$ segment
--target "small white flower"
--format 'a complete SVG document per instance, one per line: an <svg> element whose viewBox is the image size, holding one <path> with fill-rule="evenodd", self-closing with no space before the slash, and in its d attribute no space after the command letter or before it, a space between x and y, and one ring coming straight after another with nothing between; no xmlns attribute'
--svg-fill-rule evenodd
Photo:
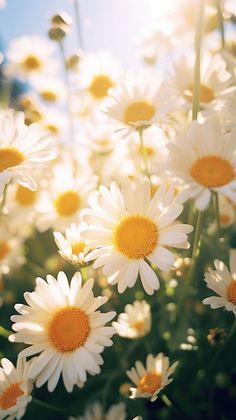
<svg viewBox="0 0 236 420"><path fill-rule="evenodd" d="M66 234L65 238L60 232L54 232L54 238L57 245L59 249L59 254L69 262L76 265L84 264L84 258L91 250L86 243L81 237L81 230L87 225L83 221L80 225L73 224L68 228L66 230Z"/></svg>
<svg viewBox="0 0 236 420"><path fill-rule="evenodd" d="M78 177L73 170L73 162L69 161L70 162L56 164L53 169L52 177L45 185L38 208L39 212L37 217L36 224L39 230L44 231L51 227L59 230L63 230L72 223L78 222L80 218L80 212L87 204L87 200L89 195L96 187L97 178L91 173L90 168L86 167L85 173L80 173ZM79 174L79 169L76 170Z"/></svg>
<svg viewBox="0 0 236 420"><path fill-rule="evenodd" d="M163 84L158 74L147 71L141 71L135 75L129 74L118 84L116 89L111 90L110 94L104 103L104 112L106 115L108 122L116 127L117 131L122 130L123 137L130 135L134 130L146 128L150 126L158 124L165 119L168 112L175 109L175 100L173 97L173 91L171 92L167 83Z"/></svg>
<svg viewBox="0 0 236 420"><path fill-rule="evenodd" d="M187 234L192 231L192 226L186 224L176 223L177 217L182 213L183 207L175 202L174 192L173 188L168 189L163 183L151 199L150 181L145 178L132 182L128 180L124 181L121 190L115 182L111 183L110 189L100 185L99 192L91 201L92 209L86 209L82 212L82 216L89 225L87 229L81 232L82 236L94 250L86 256L85 261L95 260L93 267L98 268L103 266L103 272L108 278L108 282L113 285L118 283L118 292L123 293L127 287L132 288L136 281L139 273L144 290L149 294L153 294L159 287L159 281L154 269L148 264L152 264L164 271L168 271L175 261L175 257L168 247L188 248Z"/></svg>
<svg viewBox="0 0 236 420"><path fill-rule="evenodd" d="M35 386L39 387L48 381L48 390L52 392L56 388L61 372L64 384L68 392L72 392L74 384L82 387L87 378L87 372L93 375L100 373L100 366L103 362L101 354L105 347L113 344L111 338L115 331L113 327L104 326L116 315L114 311L103 313L96 310L107 301L107 297L95 297L92 290L94 282L91 278L82 286L82 281L80 273L76 273L73 277L70 286L64 272L59 272L57 280L49 274L46 281L41 278L36 279L36 289L33 293L26 292L24 296L28 305L16 304L15 309L21 314L12 316L13 328L16 333L10 336L9 340L13 342L22 342L31 345L19 353L19 357L28 357L40 353L39 357L35 358L29 370L29 376L37 381Z"/></svg>
<svg viewBox="0 0 236 420"><path fill-rule="evenodd" d="M202 303L210 305L212 309L224 307L229 311L233 311L236 316L236 251L232 249L229 262L230 270L227 267L222 261L216 260L215 259L214 263L216 270L209 268L208 272L205 273L205 277L204 279L207 284L207 287L213 290L219 296L212 296L204 299Z"/></svg>
<svg viewBox="0 0 236 420"><path fill-rule="evenodd" d="M201 74L200 95L199 99L200 103L200 109L205 111L205 113L214 110L219 102L220 99L226 96L227 90L233 83L232 75L228 72L226 63L219 54L213 55L205 54L202 59L201 64ZM191 109L193 100L194 72L194 64L195 60L194 56L183 55L173 66L171 79L173 86L173 88L181 99L181 102L184 109Z"/></svg>
<svg viewBox="0 0 236 420"><path fill-rule="evenodd" d="M167 163L167 172L179 182L183 189L179 195L178 199L184 201L190 198L194 199L196 207L200 210L204 210L209 205L211 197L213 191L223 194L234 202L236 202L236 142L236 129L231 133L223 134L220 126L217 120L209 120L200 125L198 122L192 122L188 129L181 135L177 136L175 143L169 145L170 154Z"/></svg>
<svg viewBox="0 0 236 420"><path fill-rule="evenodd" d="M120 314L118 318L118 322L111 323L116 330L119 336L134 339L144 336L150 332L151 326L151 316L150 305L144 300L142 301L135 301L132 305L128 303L125 307L125 312Z"/></svg>
<svg viewBox="0 0 236 420"><path fill-rule="evenodd" d="M12 40L10 44L9 49L7 52L7 57L9 61L5 67L5 70L8 75L15 76L19 77L24 80L28 80L30 76L31 77L40 74L44 74L51 75L55 73L56 67L55 61L51 58L54 51L54 46L52 42L45 38L41 37L37 35L31 35L29 36L25 35Z"/></svg>
<svg viewBox="0 0 236 420"><path fill-rule="evenodd" d="M16 368L8 359L4 358L1 361L2 367L0 367L0 419L6 418L10 420L22 418L25 412L27 406L31 399L32 398L30 394L32 390L33 386L28 374L32 361L26 362L24 358L18 359L17 361Z"/></svg>
<svg viewBox="0 0 236 420"><path fill-rule="evenodd" d="M14 179L24 187L34 190L38 187L35 181L31 176L31 173L38 170L40 166L45 162L53 159L57 156L53 148L54 146L51 138L46 137L38 125L34 124L28 127L25 125L24 118L24 114L20 112L15 112L12 110L8 110L0 113L0 184L1 186L11 179Z"/></svg>
<svg viewBox="0 0 236 420"><path fill-rule="evenodd" d="M179 362L175 362L171 367L169 363L169 358L163 355L163 353L159 353L156 357L149 353L146 360L146 368L140 361L136 361L135 366L130 370L126 372L129 378L133 381L137 388L130 388L131 392L132 393L130 397L131 399L140 398L145 398L150 399L153 403L158 397L158 393L174 379L168 377L173 373L178 363Z"/></svg>

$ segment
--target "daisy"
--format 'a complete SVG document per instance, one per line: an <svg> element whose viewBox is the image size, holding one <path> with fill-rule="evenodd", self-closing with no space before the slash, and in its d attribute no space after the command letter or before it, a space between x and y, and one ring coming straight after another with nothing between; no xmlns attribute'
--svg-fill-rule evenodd
<svg viewBox="0 0 236 420"><path fill-rule="evenodd" d="M107 420L125 420L126 416L125 404L121 402L117 404L113 404L106 413L103 412L103 408L101 404L98 402L96 402L87 408L83 416L74 417L70 417L69 420L102 420L100 419Z"/></svg>
<svg viewBox="0 0 236 420"><path fill-rule="evenodd" d="M236 203L236 181L235 177L236 161L236 144L235 146L236 133L235 129L232 133L223 134L220 126L217 120L209 120L200 125L198 122L192 122L188 129L181 135L177 136L175 143L168 146L170 151L169 159L167 161L168 173L182 184L183 190L179 195L180 200L194 199L197 209L204 210L209 204L213 190L214 191L222 194Z"/></svg>
<svg viewBox="0 0 236 420"><path fill-rule="evenodd" d="M84 258L91 250L86 243L81 237L81 231L86 225L83 221L80 225L73 224L68 228L66 229L66 233L65 237L59 232L54 232L54 238L59 250L59 254L65 259L69 262L75 265L79 265L84 264Z"/></svg>
<svg viewBox="0 0 236 420"><path fill-rule="evenodd" d="M164 85L158 75L148 71L143 71L135 75L128 74L118 85L117 88L112 90L104 103L104 111L108 121L124 133L124 137L132 133L134 130L147 128L152 125L157 124L165 118L167 113L175 108L175 99L166 82Z"/></svg>
<svg viewBox="0 0 236 420"><path fill-rule="evenodd" d="M13 110L8 110L0 113L0 185L14 179L24 187L34 190L38 187L35 181L31 176L31 173L37 170L42 163L54 159L56 156L51 139L45 135L37 125L33 124L29 127L26 126L24 120L24 114L20 112L15 113Z"/></svg>
<svg viewBox="0 0 236 420"><path fill-rule="evenodd" d="M156 357L151 354L148 355L146 361L146 369L140 361L136 361L135 366L131 370L126 372L129 378L133 381L137 388L130 388L131 392L132 393L130 397L131 399L140 398L146 398L153 402L158 398L158 393L167 385L172 382L173 379L168 377L173 373L178 363L179 362L175 362L171 367L169 363L169 358L163 355L163 353L159 353Z"/></svg>
<svg viewBox="0 0 236 420"><path fill-rule="evenodd" d="M87 209L82 212L82 216L90 226L80 234L94 250L86 256L85 261L95 260L93 267L98 268L103 266L103 273L108 276L108 282L113 285L118 283L118 293L123 293L127 287L133 287L137 279L138 274L140 274L142 285L147 293L151 294L159 288L159 281L155 272L148 262L167 272L175 261L175 256L167 247L187 248L189 245L187 241L187 233L192 232L192 226L174 222L183 210L182 205L174 203L174 192L172 188L168 190L164 184L159 188L152 199L150 193L150 183L148 179L136 180L132 183L127 180L123 182L122 190L114 181L109 188L103 186L99 187L100 194L93 198L92 209Z"/></svg>
<svg viewBox="0 0 236 420"><path fill-rule="evenodd" d="M214 110L222 97L225 97L227 93L227 89L231 86L233 81L231 74L227 71L227 67L226 63L219 54L212 55L206 54L202 57L201 66L200 104L200 109L207 111ZM171 79L173 84L173 88L180 97L182 105L186 109L191 109L193 100L194 70L194 56L183 55L176 63L173 67Z"/></svg>
<svg viewBox="0 0 236 420"><path fill-rule="evenodd" d="M66 89L64 84L61 80L54 77L33 77L31 83L33 87L39 95L41 99L47 103L51 103L53 104L60 101L65 100L66 94Z"/></svg>
<svg viewBox="0 0 236 420"><path fill-rule="evenodd" d="M79 221L80 217L80 212L86 205L89 194L95 189L97 178L91 173L89 167L84 175L82 172L80 176L76 176L73 171L72 162L66 164L62 163L56 164L53 169L52 178L45 184L45 188L42 194L41 202L38 207L39 213L36 223L39 230L44 231L51 227L56 229L63 230L72 223Z"/></svg>
<svg viewBox="0 0 236 420"><path fill-rule="evenodd" d="M150 332L151 326L151 316L150 305L144 300L140 302L136 300L133 304L127 304L125 307L125 312L119 315L118 322L111 323L116 330L119 336L134 339L144 336Z"/></svg>
<svg viewBox="0 0 236 420"><path fill-rule="evenodd" d="M19 353L19 357L27 357L40 353L39 357L34 359L28 375L36 381L36 386L39 387L48 381L48 389L51 393L57 385L61 372L65 387L69 393L76 384L81 387L87 378L87 372L93 375L98 374L103 360L100 354L106 346L112 346L111 338L115 331L112 327L104 326L115 316L115 312L102 313L96 310L107 301L107 297L95 297L92 290L94 282L91 278L82 287L82 279L80 273L76 273L72 278L70 287L65 272L59 272L57 280L49 274L46 281L41 278L36 278L36 290L31 293L27 292L23 295L28 305L17 304L15 308L21 314L12 316L13 328L16 333L10 336L9 340L13 342L22 342L31 345Z"/></svg>
<svg viewBox="0 0 236 420"><path fill-rule="evenodd" d="M9 62L5 67L6 73L11 76L15 76L19 77L24 80L26 80L30 77L40 74L51 74L55 73L56 68L55 61L51 59L54 51L54 45L46 39L37 35L31 35L29 36L25 35L12 40L10 44L9 49L7 53L7 58Z"/></svg>
<svg viewBox="0 0 236 420"><path fill-rule="evenodd" d="M233 311L236 316L236 254L234 250L232 250L230 256L229 264L230 268L230 272L225 264L221 261L215 259L214 263L216 270L209 268L208 272L205 273L205 277L204 279L207 284L207 287L213 290L219 296L212 296L204 299L202 303L210 305L212 309L224 307L228 311Z"/></svg>
<svg viewBox="0 0 236 420"><path fill-rule="evenodd" d="M86 95L89 99L91 104L100 102L108 95L109 89L115 87L122 73L121 68L118 62L110 53L103 52L99 51L101 52L84 55L80 61L78 85L81 91L81 95Z"/></svg>
<svg viewBox="0 0 236 420"><path fill-rule="evenodd" d="M17 361L16 368L8 359L4 358L1 361L2 367L0 367L0 419L6 418L10 420L15 418L19 419L23 417L25 411L28 404L32 398L30 394L33 387L32 382L29 378L28 374L32 361L26 362L24 358L18 359Z"/></svg>

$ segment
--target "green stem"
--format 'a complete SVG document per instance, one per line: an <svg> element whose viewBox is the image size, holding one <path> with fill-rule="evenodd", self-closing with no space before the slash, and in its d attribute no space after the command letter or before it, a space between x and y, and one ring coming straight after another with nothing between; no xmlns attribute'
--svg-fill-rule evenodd
<svg viewBox="0 0 236 420"><path fill-rule="evenodd" d="M6 202L7 196L7 189L11 181L7 183L4 188L3 193L2 199L0 207L0 214L3 214L4 207Z"/></svg>
<svg viewBox="0 0 236 420"><path fill-rule="evenodd" d="M224 20L222 10L221 4L221 0L216 0L216 6L217 10L218 18L219 27L221 35L221 49L224 49L225 47L225 42L224 25Z"/></svg>
<svg viewBox="0 0 236 420"><path fill-rule="evenodd" d="M195 260L199 253L199 248L201 235L201 231L203 218L203 212L199 211L198 210L197 219L197 220L195 232L193 245L192 256L192 261L196 261Z"/></svg>
<svg viewBox="0 0 236 420"><path fill-rule="evenodd" d="M174 406L172 402L170 400L166 395L167 394L162 394L160 397L164 404L168 407L174 408Z"/></svg>
<svg viewBox="0 0 236 420"><path fill-rule="evenodd" d="M150 179L150 174L148 168L147 154L146 151L144 144L143 133L143 128L141 127L142 128L138 128L138 130L137 130L139 134L140 140L140 150L144 166L144 171L143 171L148 178Z"/></svg>
<svg viewBox="0 0 236 420"><path fill-rule="evenodd" d="M218 194L217 192L213 192L213 204L214 210L217 226L219 236L220 236L221 230L220 221L219 204L219 199Z"/></svg>
<svg viewBox="0 0 236 420"><path fill-rule="evenodd" d="M82 50L84 46L82 33L81 28L80 10L79 9L79 0L74 0L75 12L76 26L77 32L78 44L79 48L82 48Z"/></svg>
<svg viewBox="0 0 236 420"><path fill-rule="evenodd" d="M0 336L7 338L8 338L11 333L12 335L12 331L11 331L0 325Z"/></svg>
<svg viewBox="0 0 236 420"><path fill-rule="evenodd" d="M39 406L49 410L57 412L63 414L69 415L68 411L64 409L45 402L37 399L34 397L33 396L32 401L33 403Z"/></svg>
<svg viewBox="0 0 236 420"><path fill-rule="evenodd" d="M200 1L199 10L196 28L195 39L195 52L196 56L195 57L194 76L193 97L192 114L192 118L193 120L197 120L198 112L199 111L200 95L201 72L201 67L200 69L201 61L201 48L203 28L204 14L204 0L198 0Z"/></svg>
<svg viewBox="0 0 236 420"><path fill-rule="evenodd" d="M72 114L71 109L71 91L69 78L68 71L66 64L66 58L63 41L60 41L59 44L61 54L64 68L65 76L65 80L67 88L67 110L69 126L70 138L71 142L75 143L74 142L74 123Z"/></svg>

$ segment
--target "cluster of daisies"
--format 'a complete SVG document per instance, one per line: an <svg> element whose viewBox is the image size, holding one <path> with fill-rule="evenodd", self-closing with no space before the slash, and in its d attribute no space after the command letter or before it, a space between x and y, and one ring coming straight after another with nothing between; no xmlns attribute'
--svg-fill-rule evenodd
<svg viewBox="0 0 236 420"><path fill-rule="evenodd" d="M64 83L59 76L61 64L55 57L56 43L35 35L17 38L11 42L2 66L4 77L29 83L30 88L16 99L13 106L0 110L0 275L10 275L25 263L24 244L37 230L38 234L51 230L60 256L76 271L70 282L63 270L55 277L37 278L35 290L24 294L26 303L14 305L18 314L12 316L14 334L9 337L10 342L27 344L18 356L16 367L4 357L0 371L0 418L21 418L24 414L34 386L39 387L45 384L50 392L54 391L61 377L67 391L71 392L74 386L83 387L89 376L100 374L104 361L102 355L105 348L113 345L112 337L115 333L126 339L139 339L150 333L152 326L151 305L145 300L137 300L126 305L115 322L116 311L101 312L100 308L117 288L119 295L132 288L142 288L147 295L153 295L161 286L163 272L170 272L183 249L185 253L191 248L188 235L194 230L193 222L187 224L186 209L211 216L215 202L218 207L218 223L223 234L235 221L236 197L236 60L233 54L233 41L229 39L227 48L221 51L216 33L217 7L207 3L204 17L205 47L202 52L198 119L192 122L192 105L194 98L194 67L193 38L197 1L178 0L179 19L173 19L173 11L155 22L138 41L143 61L143 68L136 72L128 71L108 52L87 53L83 51L63 58L67 76ZM126 373L135 386L130 386L131 398L145 398L155 401L159 392L171 382L177 362L170 364L169 358L162 353L155 355L148 353L144 364L137 359ZM236 254L232 251L230 255L230 271L222 261L215 260L215 270L211 268L205 274L206 283L218 296L208 297L202 302L214 308L224 307L236 315ZM123 420L127 417L124 403L114 404L105 414L99 402L94 402L79 419ZM94 295L94 283L102 285L105 278L106 288L100 297ZM229 18L235 13L231 1L225 1L225 14ZM216 219L211 217L209 232L217 233ZM169 60L169 72L163 71L165 60Z"/></svg>

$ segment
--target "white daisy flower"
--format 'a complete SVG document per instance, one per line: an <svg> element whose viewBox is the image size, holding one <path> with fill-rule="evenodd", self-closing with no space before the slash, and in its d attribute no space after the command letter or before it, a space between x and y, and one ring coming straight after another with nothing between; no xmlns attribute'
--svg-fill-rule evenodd
<svg viewBox="0 0 236 420"><path fill-rule="evenodd" d="M235 177L236 163L236 146L235 142L236 138L236 133L235 129L232 133L223 134L220 126L217 120L209 120L200 125L198 122L192 122L186 132L181 135L177 136L175 144L169 144L170 155L167 161L167 170L169 174L182 184L183 190L178 196L180 200L194 199L196 207L200 210L204 210L209 204L211 197L213 191L223 194L234 202L236 202L236 181Z"/></svg>
<svg viewBox="0 0 236 420"><path fill-rule="evenodd" d="M59 232L54 232L54 238L59 250L58 251L61 256L69 262L75 265L80 265L85 263L84 260L85 256L91 251L86 242L81 237L81 230L87 225L83 222L78 225L73 224L68 228L66 229L66 233L65 237Z"/></svg>
<svg viewBox="0 0 236 420"><path fill-rule="evenodd" d="M113 327L104 326L116 315L114 311L103 313L96 310L107 301L107 297L95 297L92 290L94 282L91 278L82 287L82 279L80 273L76 273L72 278L70 287L65 272L59 272L57 280L49 274L46 281L41 278L36 278L36 289L33 293L26 292L24 296L28 305L16 304L15 308L21 314L12 316L13 329L17 333L10 336L9 340L13 342L21 342L31 345L19 353L19 357L27 357L40 353L39 357L34 359L28 375L36 381L36 386L39 387L48 381L48 389L51 393L57 385L61 372L65 387L69 393L76 384L81 387L87 378L87 372L93 375L98 374L103 360L100 354L106 346L112 346L111 338L115 331Z"/></svg>
<svg viewBox="0 0 236 420"><path fill-rule="evenodd" d="M32 382L29 378L28 374L32 361L26 362L24 358L18 359L17 361L16 368L8 359L4 358L1 361L2 367L0 367L0 419L6 418L10 420L22 418L25 412L26 408L28 404L31 400Z"/></svg>
<svg viewBox="0 0 236 420"><path fill-rule="evenodd" d="M200 101L200 109L207 111L216 109L217 103L219 107L219 100L227 95L227 90L232 84L232 75L228 72L226 63L219 54L212 55L206 54L202 57L201 64L201 68ZM171 77L173 88L180 97L182 105L186 109L191 109L193 100L194 72L194 64L195 60L194 56L183 55L173 66Z"/></svg>
<svg viewBox="0 0 236 420"><path fill-rule="evenodd" d="M38 187L35 181L31 176L31 173L38 170L39 166L46 161L52 160L57 156L53 148L52 139L46 136L36 124L27 127L24 122L24 114L20 112L16 113L12 110L7 110L7 111L0 113L0 185L11 179L14 179L24 187L34 190Z"/></svg>
<svg viewBox="0 0 236 420"><path fill-rule="evenodd" d="M175 98L173 98L173 92L171 92L167 83L163 84L158 74L147 71L142 71L134 75L128 74L117 86L117 88L112 90L104 103L104 111L108 121L124 133L124 137L132 133L134 130L147 128L152 125L160 123L166 116L168 112L175 109Z"/></svg>
<svg viewBox="0 0 236 420"><path fill-rule="evenodd" d="M83 416L74 417L70 417L69 420L99 420L103 419L104 420L125 420L126 416L126 413L125 404L121 402L117 404L113 404L108 410L105 414L103 411L103 406L98 402L96 402L87 408Z"/></svg>
<svg viewBox="0 0 236 420"><path fill-rule="evenodd" d="M65 100L66 96L66 89L64 84L61 80L54 77L33 77L31 81L31 83L33 87L39 95L44 102L49 104L51 103L53 104L60 101Z"/></svg>
<svg viewBox="0 0 236 420"><path fill-rule="evenodd" d="M158 393L174 379L168 377L173 373L178 363L176 362L170 366L169 362L169 358L163 355L163 353L159 353L156 357L149 353L146 360L146 368L140 361L136 361L135 366L130 370L126 372L129 378L133 381L137 388L130 388L131 392L132 393L130 397L131 399L140 398L145 398L150 399L153 403L158 397Z"/></svg>
<svg viewBox="0 0 236 420"><path fill-rule="evenodd" d="M7 52L7 58L9 62L5 67L5 70L8 75L20 77L21 79L25 80L34 75L41 74L55 74L56 66L55 61L51 59L54 51L54 45L48 39L41 37L37 35L25 35L14 39L10 43L9 49Z"/></svg>
<svg viewBox="0 0 236 420"><path fill-rule="evenodd" d="M109 89L115 87L122 73L121 68L118 62L110 53L102 52L100 52L84 55L81 60L79 70L79 76L78 85L81 91L81 95L86 95L90 103L99 103L108 95Z"/></svg>
<svg viewBox="0 0 236 420"><path fill-rule="evenodd" d="M136 300L133 304L127 304L125 307L125 312L120 314L118 318L118 322L111 323L116 330L119 336L134 339L144 336L150 332L151 328L151 309L149 304L144 300L140 302Z"/></svg>
<svg viewBox="0 0 236 420"><path fill-rule="evenodd" d="M84 175L76 176L73 172L72 163L61 164L60 163L55 165L53 170L52 179L45 186L41 201L38 207L39 212L36 223L39 230L44 231L51 227L55 229L63 230L72 223L79 221L80 217L80 212L87 204L87 199L89 195L96 187L97 178L91 172L88 167Z"/></svg>
<svg viewBox="0 0 236 420"><path fill-rule="evenodd" d="M221 261L215 259L214 263L216 270L209 268L208 272L205 273L205 277L204 279L207 284L207 287L213 290L219 296L212 296L204 299L203 303L211 306L212 310L213 309L224 307L228 311L233 311L236 316L236 251L232 249L230 256L229 264L230 268L230 272L225 264Z"/></svg>
<svg viewBox="0 0 236 420"><path fill-rule="evenodd" d="M127 180L123 184L122 191L115 182L111 184L110 189L104 186L99 187L100 192L91 203L93 209L87 209L82 212L82 216L89 225L80 235L87 240L89 245L95 249L85 257L85 261L95 260L93 267L98 268L103 266L103 272L108 278L108 282L113 285L118 283L118 293L123 293L127 287L133 287L137 279L138 274L140 274L142 285L147 293L151 294L159 288L159 281L153 268L148 264L146 260L163 270L168 271L175 261L175 256L167 247L188 248L187 233L192 232L192 226L174 222L181 213L184 207L174 202L174 190L162 185L151 199L150 184L148 179L136 180L132 183Z"/></svg>

